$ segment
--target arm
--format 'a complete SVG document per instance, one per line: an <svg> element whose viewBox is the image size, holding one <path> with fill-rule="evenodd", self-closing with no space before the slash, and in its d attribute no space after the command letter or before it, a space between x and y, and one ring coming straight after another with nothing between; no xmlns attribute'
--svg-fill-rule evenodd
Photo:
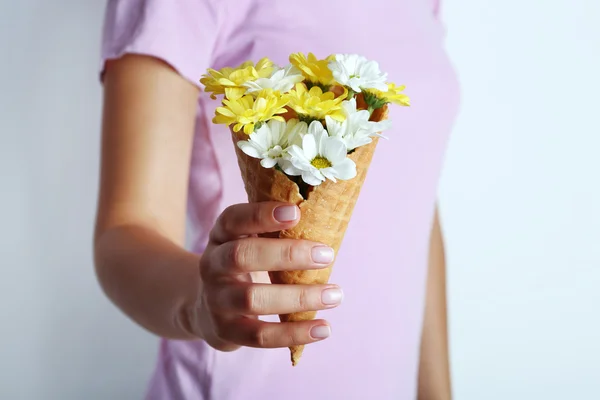
<svg viewBox="0 0 600 400"><path fill-rule="evenodd" d="M195 301L199 289L198 270L199 256L188 252L182 248L185 226L185 213L189 166L198 89L164 63L154 58L139 56L127 56L109 63L105 75L102 139L101 174L94 245L97 276L108 297L136 322L158 335L180 339L191 338L182 310Z"/></svg>
<svg viewBox="0 0 600 400"><path fill-rule="evenodd" d="M451 391L447 329L446 278L446 270L443 238L437 210L436 211L431 233L427 284L426 303L421 343L418 400L451 400Z"/></svg>

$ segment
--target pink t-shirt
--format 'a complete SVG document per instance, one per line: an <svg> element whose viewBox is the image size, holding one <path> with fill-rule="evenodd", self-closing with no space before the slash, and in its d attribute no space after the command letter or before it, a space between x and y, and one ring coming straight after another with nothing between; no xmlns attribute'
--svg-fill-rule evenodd
<svg viewBox="0 0 600 400"><path fill-rule="evenodd" d="M456 77L443 47L444 27L437 17L437 0L110 0L107 7L101 62L129 53L147 54L165 60L195 85L208 67L219 68L267 56L283 66L292 52L314 52L319 58L334 53L357 53L378 61L393 83L405 84L413 105L409 108L391 106L392 129L385 133L391 140L380 142L330 279L344 289L345 301L339 308L319 313L333 324L331 338L308 346L297 368L290 365L288 349L267 350L244 348L232 353L217 352L201 341L191 342L162 340L156 370L148 392L148 399L258 400L273 399L415 399L425 290L429 236L436 200L436 192L445 147L458 106L458 87ZM210 123L217 103L202 92L199 101L189 189L189 218L193 231L189 238L193 251L202 252L215 217L228 205L247 201L227 127Z"/></svg>

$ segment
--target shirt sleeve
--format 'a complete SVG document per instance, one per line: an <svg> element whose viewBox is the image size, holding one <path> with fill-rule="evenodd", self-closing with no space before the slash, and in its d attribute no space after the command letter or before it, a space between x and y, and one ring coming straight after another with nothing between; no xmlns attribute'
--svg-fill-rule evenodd
<svg viewBox="0 0 600 400"><path fill-rule="evenodd" d="M218 29L218 14L215 6L211 0L109 0L106 8L102 40L100 74L101 80L107 60L116 59L128 53L152 56L161 59L169 64L185 78L199 87L199 78L210 65Z"/></svg>

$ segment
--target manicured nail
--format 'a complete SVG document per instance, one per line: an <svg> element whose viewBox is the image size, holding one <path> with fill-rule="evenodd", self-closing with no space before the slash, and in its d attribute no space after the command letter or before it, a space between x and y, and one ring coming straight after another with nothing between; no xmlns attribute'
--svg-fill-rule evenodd
<svg viewBox="0 0 600 400"><path fill-rule="evenodd" d="M298 217L298 208L294 206L279 206L274 211L274 217L277 221L282 222L286 222L295 221Z"/></svg>
<svg viewBox="0 0 600 400"><path fill-rule="evenodd" d="M342 290L338 288L331 288L323 290L321 295L322 303L326 305L336 305L341 303L343 299L344 296Z"/></svg>
<svg viewBox="0 0 600 400"><path fill-rule="evenodd" d="M317 246L312 248L311 255L313 262L323 264L330 264L334 259L334 251L332 248L325 246Z"/></svg>
<svg viewBox="0 0 600 400"><path fill-rule="evenodd" d="M330 336L331 334L331 329L329 326L325 325L319 325L321 326L316 326L311 329L310 334L313 339L324 339Z"/></svg>

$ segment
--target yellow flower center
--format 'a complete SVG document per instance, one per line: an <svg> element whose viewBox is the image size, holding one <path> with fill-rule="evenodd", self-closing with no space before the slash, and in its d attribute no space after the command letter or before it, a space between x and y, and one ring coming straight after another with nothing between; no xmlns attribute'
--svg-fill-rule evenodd
<svg viewBox="0 0 600 400"><path fill-rule="evenodd" d="M321 156L316 156L311 162L311 166L312 164L315 168L320 169L328 168L332 166L331 162L326 158Z"/></svg>

